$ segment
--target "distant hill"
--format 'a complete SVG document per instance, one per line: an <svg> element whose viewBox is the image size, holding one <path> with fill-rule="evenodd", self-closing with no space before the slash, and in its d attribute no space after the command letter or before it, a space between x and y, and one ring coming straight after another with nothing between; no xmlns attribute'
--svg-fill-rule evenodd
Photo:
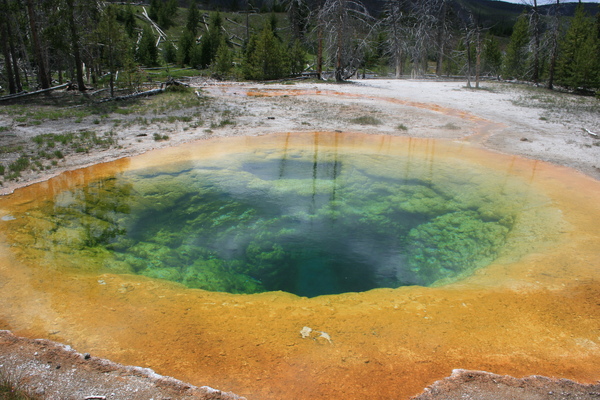
<svg viewBox="0 0 600 400"><path fill-rule="evenodd" d="M529 8L523 4L514 4L499 0L449 0L454 15L460 19L466 18L471 14L484 26L491 28L492 33L498 36L510 36L514 24L519 15ZM290 0L197 0L198 5L202 8L215 10L230 11L245 10L250 3L254 9L266 11L275 9L274 4L280 4L278 9L283 10L282 4ZM362 0L365 5L374 16L380 16L385 8L386 0ZM560 15L569 17L574 15L578 3L561 3L559 10ZM584 7L590 15L596 15L600 10L599 3L584 3ZM556 7L552 4L540 6L541 15L554 15ZM178 0L180 7L187 7L191 0ZM325 0L305 0L315 4ZM149 3L149 0L137 2L138 4ZM125 3L121 0L120 3Z"/></svg>

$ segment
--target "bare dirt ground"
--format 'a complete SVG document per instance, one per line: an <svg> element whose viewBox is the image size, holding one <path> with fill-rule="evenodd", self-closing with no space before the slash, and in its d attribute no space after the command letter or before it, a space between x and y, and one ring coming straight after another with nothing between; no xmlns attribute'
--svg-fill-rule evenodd
<svg viewBox="0 0 600 400"><path fill-rule="evenodd" d="M536 159L575 169L600 181L600 101L523 86L500 83L484 83L482 90L466 89L463 82L406 81L392 80L362 80L342 85L319 83L276 84L193 82L204 101L191 102L178 111L160 110L161 96L140 101L150 106L144 116L113 114L97 117L49 119L34 123L17 114L0 111L0 148L20 150L0 152L0 162L7 166L23 154L35 155L40 146L31 139L42 134L90 130L100 135L110 132L117 141L114 145L81 152L66 152L64 158L43 170L23 172L18 180L2 182L0 193L7 194L22 186L47 179L64 171L135 155L157 148L219 137L305 131L346 131L457 140L499 152ZM72 350L51 342L16 338L5 331L0 336L0 370L17 380L25 388L42 398L55 399L105 398L110 399L230 399L235 395L199 388L134 367L126 367L93 357L88 359ZM600 387L596 385L580 385L570 381L534 377L519 379L469 371L456 371L452 376L433 385L417 399L600 399ZM188 116L177 121L164 118L171 113ZM168 135L168 140L156 140L154 134Z"/></svg>

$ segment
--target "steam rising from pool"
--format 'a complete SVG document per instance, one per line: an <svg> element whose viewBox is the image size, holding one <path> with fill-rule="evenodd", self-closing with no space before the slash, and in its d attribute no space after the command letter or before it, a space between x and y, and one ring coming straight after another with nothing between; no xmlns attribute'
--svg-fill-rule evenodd
<svg viewBox="0 0 600 400"><path fill-rule="evenodd" d="M43 251L43 262L54 263L55 258L68 259L69 267L99 273L132 273L179 282L191 288L234 293L254 293L280 290L307 297L413 285L436 286L456 281L502 258L520 256L511 249L516 241L529 240L522 234L539 228L529 226L522 210L539 207L548 201L519 180L453 156L436 158L434 144L427 153L377 151L344 147L340 136L325 140L319 134L306 146L288 146L289 134L284 142L220 157L207 156L121 172L61 192L44 202L27 222L24 231L35 237L35 247Z"/></svg>

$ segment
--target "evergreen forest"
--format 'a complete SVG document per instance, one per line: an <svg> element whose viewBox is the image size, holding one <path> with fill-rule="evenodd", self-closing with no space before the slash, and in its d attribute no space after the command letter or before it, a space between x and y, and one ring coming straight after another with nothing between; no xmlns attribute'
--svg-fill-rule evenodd
<svg viewBox="0 0 600 400"><path fill-rule="evenodd" d="M110 2L94 0L0 0L0 32L2 47L0 55L0 84L4 95L64 85L83 92L95 88L138 90L144 82L180 76L201 75L222 79L270 80L294 77L309 77L342 81L355 77L460 77L478 85L481 78L531 82L551 89L555 87L592 95L600 89L600 15L597 3L563 3L559 0L525 0L519 5L489 0L270 0L151 0L147 2Z"/></svg>

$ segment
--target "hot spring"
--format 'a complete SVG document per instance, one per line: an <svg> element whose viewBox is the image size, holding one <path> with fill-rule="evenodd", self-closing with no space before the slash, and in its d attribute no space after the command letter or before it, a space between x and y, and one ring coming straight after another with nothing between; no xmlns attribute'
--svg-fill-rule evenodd
<svg viewBox="0 0 600 400"><path fill-rule="evenodd" d="M155 369L158 373L256 398L279 398L292 386L300 398L333 398L341 393L357 399L376 387L382 398L391 393L412 393L457 368L483 369L498 373L535 373L597 380L585 363L599 361L600 327L597 305L600 229L590 221L600 217L598 182L547 164L480 151L462 143L337 133L298 133L211 140L71 172L0 199L2 327L22 334L46 337L73 345L77 350ZM304 326L326 333L331 340L299 335ZM415 387L399 388L399 381L416 380Z"/></svg>

